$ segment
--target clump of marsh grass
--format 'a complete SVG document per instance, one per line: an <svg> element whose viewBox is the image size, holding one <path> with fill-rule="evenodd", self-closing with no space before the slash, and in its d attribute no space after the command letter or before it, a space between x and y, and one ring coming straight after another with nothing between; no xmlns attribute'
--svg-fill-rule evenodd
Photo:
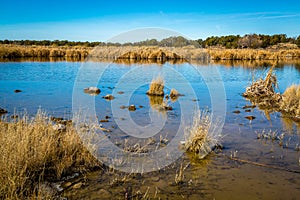
<svg viewBox="0 0 300 200"><path fill-rule="evenodd" d="M147 92L148 95L161 96L165 95L164 94L164 79L160 76L156 77L158 78L153 79L150 85L150 87L148 91Z"/></svg>
<svg viewBox="0 0 300 200"><path fill-rule="evenodd" d="M176 89L172 88L170 92L170 97L172 102L175 102L178 98L180 96L185 96L183 94L179 93Z"/></svg>
<svg viewBox="0 0 300 200"><path fill-rule="evenodd" d="M211 128L209 127L213 126L211 123L211 118L208 112L209 111L199 111L194 115L193 120L193 124L190 126L186 127L185 131L185 135L186 139L185 138L184 146L186 151L193 152L198 155L201 160L203 158L212 151L218 144L219 140L219 136L215 134L210 132Z"/></svg>
<svg viewBox="0 0 300 200"><path fill-rule="evenodd" d="M39 111L33 119L26 116L22 116L10 122L4 120L0 121L0 150L1 154L0 161L0 199L14 199L37 198L44 198L45 191L41 191L43 187L39 187L45 182L52 182L58 180L63 176L77 172L82 172L96 167L100 167L100 163L95 159L83 145L75 130L70 124L65 131L57 131L53 128L53 124L47 115ZM46 199L51 195L47 192Z"/></svg>
<svg viewBox="0 0 300 200"><path fill-rule="evenodd" d="M271 67L267 74L266 78L262 80L262 78L254 82L248 87L247 86L246 91L247 92L243 93L243 96L249 99L252 103L257 104L262 108L279 108L279 104L281 100L281 96L280 93L276 93L275 89L278 87L277 84L277 80L276 76L273 72L274 67Z"/></svg>
<svg viewBox="0 0 300 200"><path fill-rule="evenodd" d="M170 92L170 97L173 98L178 98L176 97L180 96L180 94L176 89L172 88Z"/></svg>
<svg viewBox="0 0 300 200"><path fill-rule="evenodd" d="M286 89L282 96L282 100L280 106L280 108L284 114L286 114L296 118L300 120L300 85L292 85Z"/></svg>

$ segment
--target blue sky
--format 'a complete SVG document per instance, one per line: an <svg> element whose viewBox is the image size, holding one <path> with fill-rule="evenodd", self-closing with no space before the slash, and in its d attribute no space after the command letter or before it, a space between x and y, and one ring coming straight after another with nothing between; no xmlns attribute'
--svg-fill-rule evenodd
<svg viewBox="0 0 300 200"><path fill-rule="evenodd" d="M1 0L0 25L0 39L33 39L38 40L49 39L91 41L106 41L119 34L131 30L151 27L172 30L178 32L191 39L205 38L209 36L216 36L234 34L238 34L243 35L248 33L271 34L275 34L284 33L291 37L300 35L300 5L299 1L291 0L279 1L275 0L271 1L266 0L236 1L223 0L209 1L192 1L158 0L146 1L141 0L113 1L90 0L80 1L76 0L64 1L50 0L52 1L24 0L15 1Z"/></svg>

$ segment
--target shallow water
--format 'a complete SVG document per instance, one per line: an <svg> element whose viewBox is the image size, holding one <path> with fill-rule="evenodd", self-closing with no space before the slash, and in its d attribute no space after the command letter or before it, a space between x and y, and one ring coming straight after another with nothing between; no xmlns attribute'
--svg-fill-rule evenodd
<svg viewBox="0 0 300 200"><path fill-rule="evenodd" d="M153 138L158 141L161 136L171 141L179 128L179 124L185 120L187 125L194 113L194 109L198 106L202 109L208 109L218 117L224 113L225 123L222 129L222 144L224 148L220 153L210 155L203 160L199 160L190 155L185 154L174 163L158 171L140 174L127 175L116 171L94 172L87 175L88 180L83 188L78 190L68 190L63 193L73 199L82 198L99 198L99 191L105 191L108 198L124 199L124 196L138 198L140 193L150 198L158 197L164 198L214 199L294 199L300 196L300 152L295 150L296 144L300 142L300 125L290 120L282 117L280 113L267 113L257 108L251 108L247 113L243 107L251 104L241 96L254 77L264 76L269 67L262 67L228 66L212 64L172 64L168 63L143 65L139 64L128 65L105 62L1 62L0 67L0 107L9 111L8 116L17 113L23 113L25 108L28 115L34 115L39 107L57 117L72 118L72 104L74 111L78 109L89 114L90 109L94 109L99 120L109 116L109 122L102 123L104 127L112 131L106 134L113 143L119 143L123 147L126 139L129 144L145 143L147 139L136 138L130 135L120 127L120 121L124 121L125 126L131 118L135 124L142 127L149 125L153 122L153 117L166 122ZM174 102L169 102L174 109L170 111L160 111L155 104L159 99L153 99L145 94L153 77L158 75L164 77L166 85L165 93L169 93L171 88L175 88L184 95ZM287 64L274 69L278 80L279 90L281 94L291 83L300 84L300 71L298 65ZM285 138L281 147L277 141L257 139L257 133L264 131L276 130L278 134L285 133ZM176 185L174 181L175 176L181 164L187 166L184 172L184 179L182 184ZM98 86L102 92L97 96L93 96L83 93L83 87ZM135 104L137 108L133 113L119 107ZM112 93L116 98L110 102L101 97ZM252 163L239 162L231 160L232 156ZM135 126L122 127L131 132L135 132ZM251 122L244 117L255 116L256 118ZM188 113L188 117L182 119L183 113ZM23 91L19 93L15 93L16 88ZM238 115L232 112L237 110L241 111ZM126 177L125 181L114 181ZM120 90L125 93L119 95ZM91 106L94 100L95 107Z"/></svg>

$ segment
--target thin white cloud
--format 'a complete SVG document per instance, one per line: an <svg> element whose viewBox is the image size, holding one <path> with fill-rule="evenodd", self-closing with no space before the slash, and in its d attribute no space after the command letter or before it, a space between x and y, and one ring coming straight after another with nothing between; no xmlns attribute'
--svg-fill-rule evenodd
<svg viewBox="0 0 300 200"><path fill-rule="evenodd" d="M20 24L0 26L0 39L61 39L76 40L105 41L120 33L139 28L148 27L159 27L166 29L174 30L195 39L200 37L204 39L208 36L217 35L257 33L261 33L270 34L283 31L287 34L293 34L292 36L299 34L300 30L299 18L300 14L296 13L264 12L243 13L223 14L186 13L185 14L177 13L162 13L161 12L148 14L135 14L104 16L106 17L87 19L57 22ZM285 22L288 18L289 23L277 23L280 22ZM273 20L271 23L267 20Z"/></svg>

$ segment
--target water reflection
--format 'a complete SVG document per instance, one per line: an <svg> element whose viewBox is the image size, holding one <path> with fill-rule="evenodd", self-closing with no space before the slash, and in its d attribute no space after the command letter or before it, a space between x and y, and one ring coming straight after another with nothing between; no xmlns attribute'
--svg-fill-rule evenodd
<svg viewBox="0 0 300 200"><path fill-rule="evenodd" d="M174 59L166 60L142 59L117 59L113 61L114 63L121 64L129 65L138 64L146 65L155 64L160 65L160 66L166 63L173 64L179 64L186 63L187 61L183 59Z"/></svg>
<svg viewBox="0 0 300 200"><path fill-rule="evenodd" d="M164 98L164 96L157 96L151 95L147 95L149 99L150 106L153 108L157 108L157 107L162 105Z"/></svg>
<svg viewBox="0 0 300 200"><path fill-rule="evenodd" d="M175 59L167 60L139 59L141 60L135 59L113 59L97 57L80 58L72 57L46 57L48 58L42 57L24 57L22 58L0 58L0 62L64 62L62 61L71 62L103 62L120 64L129 65L139 64L144 65L149 65L154 64L162 66L167 63L172 65L179 64L189 63L193 65L199 65L197 66L208 65L222 65L226 67L243 67L250 68L263 69L274 65L278 69L283 68L287 65L293 66L297 70L300 72L300 59L288 60L230 60L202 60L204 59L197 60Z"/></svg>
<svg viewBox="0 0 300 200"><path fill-rule="evenodd" d="M284 117L281 117L281 122L283 129L284 130L290 132L288 133L293 133L296 129L297 131L297 133L300 134L300 122L296 122L290 118L286 117L282 116Z"/></svg>
<svg viewBox="0 0 300 200"><path fill-rule="evenodd" d="M61 62L65 61L70 62L84 62L85 60L84 58L68 57L24 57L20 58L0 58L0 62Z"/></svg>
<svg viewBox="0 0 300 200"><path fill-rule="evenodd" d="M215 64L219 64L228 67L242 67L251 68L262 69L267 67L274 66L277 68L282 68L286 65L296 66L294 67L298 70L300 70L300 60L286 60L282 61L274 60L220 60L218 61L212 61L211 63Z"/></svg>

